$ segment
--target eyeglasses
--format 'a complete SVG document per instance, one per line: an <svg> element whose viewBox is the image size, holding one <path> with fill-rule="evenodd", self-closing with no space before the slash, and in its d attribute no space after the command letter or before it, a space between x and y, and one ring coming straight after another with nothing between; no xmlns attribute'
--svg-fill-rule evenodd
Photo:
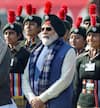
<svg viewBox="0 0 100 108"><path fill-rule="evenodd" d="M44 27L40 29L42 30L41 31L47 30L45 31L51 31L53 29L50 27Z"/></svg>

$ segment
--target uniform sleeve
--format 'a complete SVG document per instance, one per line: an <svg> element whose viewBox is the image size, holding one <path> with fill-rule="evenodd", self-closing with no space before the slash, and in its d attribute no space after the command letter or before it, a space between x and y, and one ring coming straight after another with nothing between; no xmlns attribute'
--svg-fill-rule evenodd
<svg viewBox="0 0 100 108"><path fill-rule="evenodd" d="M24 73L22 79L22 89L25 96L28 100L30 103L31 101L35 96L35 94L33 93L29 83L29 73L28 69L29 65L29 59L28 62L24 71Z"/></svg>
<svg viewBox="0 0 100 108"><path fill-rule="evenodd" d="M44 102L44 103L53 98L55 98L62 92L67 88L68 88L72 81L74 75L76 62L76 56L75 52L73 48L69 49L69 50L66 55L63 62L61 74L61 77L52 85L44 92L38 97Z"/></svg>

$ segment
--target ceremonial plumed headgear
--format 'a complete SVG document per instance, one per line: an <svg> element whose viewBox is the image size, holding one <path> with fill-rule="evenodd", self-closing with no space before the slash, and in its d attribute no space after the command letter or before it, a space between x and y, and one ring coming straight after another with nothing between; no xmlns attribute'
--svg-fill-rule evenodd
<svg viewBox="0 0 100 108"><path fill-rule="evenodd" d="M36 9L31 7L33 6L31 4L27 4L26 6L26 10L27 16L25 18L23 23L25 23L27 21L32 21L36 22L40 27L41 25L42 19L38 16L36 16Z"/></svg>

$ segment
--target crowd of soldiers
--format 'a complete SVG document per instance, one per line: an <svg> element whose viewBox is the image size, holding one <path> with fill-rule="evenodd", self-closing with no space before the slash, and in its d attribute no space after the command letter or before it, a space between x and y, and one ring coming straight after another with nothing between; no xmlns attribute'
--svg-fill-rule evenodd
<svg viewBox="0 0 100 108"><path fill-rule="evenodd" d="M12 9L8 11L7 16L8 23L2 28L3 40L0 36L0 108L99 108L100 106L100 75L100 20L100 16L97 16L96 11L96 4L90 4L88 14L84 19L79 15L73 25L73 20L71 16L67 15L68 8L66 4L62 5L58 11L57 15L51 14L51 9L52 5L50 1L46 1L44 8L44 14L43 18L42 18L36 14L36 9L31 4L27 4L25 8L26 16L24 17L21 15L23 8L20 4L17 9L17 13Z"/></svg>

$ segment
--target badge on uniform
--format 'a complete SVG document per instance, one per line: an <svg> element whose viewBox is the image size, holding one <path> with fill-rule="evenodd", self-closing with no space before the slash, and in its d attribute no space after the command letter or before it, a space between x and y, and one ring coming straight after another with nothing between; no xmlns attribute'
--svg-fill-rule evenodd
<svg viewBox="0 0 100 108"><path fill-rule="evenodd" d="M88 62L90 63L85 64L85 71L94 71L95 69L95 63Z"/></svg>
<svg viewBox="0 0 100 108"><path fill-rule="evenodd" d="M13 66L14 62L14 58L12 58L11 61L10 66Z"/></svg>
<svg viewBox="0 0 100 108"><path fill-rule="evenodd" d="M94 90L94 83L86 83L86 89L89 90Z"/></svg>

